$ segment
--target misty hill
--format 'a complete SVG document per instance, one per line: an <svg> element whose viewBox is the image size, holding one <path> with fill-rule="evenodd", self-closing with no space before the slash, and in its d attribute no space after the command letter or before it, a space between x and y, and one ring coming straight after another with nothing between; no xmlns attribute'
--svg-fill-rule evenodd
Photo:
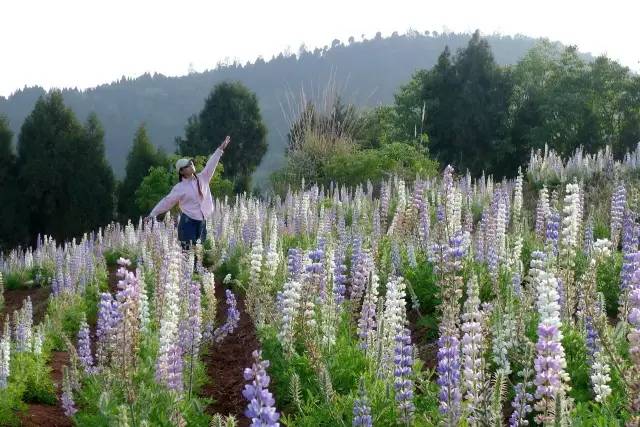
<svg viewBox="0 0 640 427"><path fill-rule="evenodd" d="M426 32L422 34L393 35L387 38L377 37L369 40L342 42L336 40L329 46L311 51L302 50L296 55L280 55L267 62L259 58L255 63L222 65L213 70L176 77L146 74L134 79L124 79L88 90L64 89L63 94L65 101L83 122L91 111L96 112L105 129L106 154L117 176L122 177L128 151L137 127L144 122L154 144L172 153L175 149L174 138L183 134L184 126L189 116L200 111L209 92L216 83L228 79L241 81L257 94L263 117L267 125L269 148L256 175L259 180L282 165L287 131L287 95L298 95L303 85L307 93L319 94L331 80L345 101L361 106L371 106L393 102L393 95L400 85L407 82L415 70L432 66L446 45L453 51L465 46L471 34L442 34ZM16 137L26 115L30 113L37 98L46 92L39 86L18 91L7 98L0 97L0 112L8 117ZM496 61L501 64L516 63L537 41L529 37L488 36Z"/></svg>

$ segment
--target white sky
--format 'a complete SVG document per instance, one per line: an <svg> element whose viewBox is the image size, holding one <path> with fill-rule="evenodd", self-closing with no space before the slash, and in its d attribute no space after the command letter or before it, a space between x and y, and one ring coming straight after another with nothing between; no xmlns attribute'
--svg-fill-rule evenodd
<svg viewBox="0 0 640 427"><path fill-rule="evenodd" d="M638 23L640 4L636 0L596 2L567 0L466 0L387 0L382 2L353 0L326 0L309 2L304 0L232 0L228 2L189 0L0 0L0 96L6 96L27 85L86 88L118 79L123 75L135 77L145 72L158 72L168 75L185 75L191 62L197 71L214 68L217 62L227 57L245 62L261 55L266 59L288 48L295 52L303 42L308 48L329 45L335 37L345 42L349 36L371 38L379 30L386 36L395 31L403 33L410 27L421 32L425 30L472 31L477 27L484 33L523 34L537 37L542 36L568 44L577 44L580 50L597 54L603 53L640 72L640 27Z"/></svg>

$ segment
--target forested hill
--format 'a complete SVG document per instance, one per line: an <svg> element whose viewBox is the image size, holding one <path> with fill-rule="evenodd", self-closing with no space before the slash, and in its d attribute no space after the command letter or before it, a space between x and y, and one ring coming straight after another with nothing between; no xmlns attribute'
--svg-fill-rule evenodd
<svg viewBox="0 0 640 427"><path fill-rule="evenodd" d="M321 93L330 81L339 89L344 101L361 106L371 106L392 101L394 93L400 85L406 83L416 69L431 67L447 44L453 51L466 45L471 34L414 34L378 37L369 40L340 42L336 40L330 46L310 52L302 49L298 55L280 55L267 62L261 59L246 65L235 64L218 66L215 70L178 77L145 74L135 79L125 79L84 91L69 89L62 91L65 101L81 120L85 120L90 112L96 112L105 129L106 154L118 177L123 175L127 154L137 127L144 121L154 144L170 152L175 151L174 138L182 134L188 117L200 111L209 92L216 83L228 79L241 81L257 94L263 116L268 128L268 149L256 177L258 180L282 165L288 122L283 111L287 112L287 94L299 94L303 84L308 95ZM8 98L0 97L0 113L6 115L15 134L15 141L25 117L32 109L39 96L46 93L41 87L19 90ZM535 38L488 36L497 63L504 64L516 63L536 42Z"/></svg>

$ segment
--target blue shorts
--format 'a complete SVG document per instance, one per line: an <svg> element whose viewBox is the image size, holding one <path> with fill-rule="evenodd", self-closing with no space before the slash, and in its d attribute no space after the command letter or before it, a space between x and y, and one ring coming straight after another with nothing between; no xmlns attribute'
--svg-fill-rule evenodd
<svg viewBox="0 0 640 427"><path fill-rule="evenodd" d="M202 220L195 220L182 213L180 216L178 227L178 238L181 243L183 249L188 249L199 240L203 245L207 236L206 225L206 221Z"/></svg>

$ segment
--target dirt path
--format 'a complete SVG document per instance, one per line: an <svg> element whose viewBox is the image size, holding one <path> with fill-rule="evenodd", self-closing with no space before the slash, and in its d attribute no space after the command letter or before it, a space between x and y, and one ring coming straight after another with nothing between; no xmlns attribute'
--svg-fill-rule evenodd
<svg viewBox="0 0 640 427"><path fill-rule="evenodd" d="M42 404L28 404L28 410L21 416L22 426L29 427L43 426L58 427L64 427L73 426L73 422L65 416L64 412L60 404L54 406ZM51 369L51 375L59 401L62 393L62 388L63 366L70 364L68 352L64 351L56 351L51 353L51 358L49 362Z"/></svg>
<svg viewBox="0 0 640 427"><path fill-rule="evenodd" d="M30 289L20 289L8 290L4 292L5 302L0 317L3 323L6 315L12 316L14 311L21 308L24 300L30 296L33 309L33 321L34 325L40 323L44 317L49 300L50 288L32 288ZM74 425L65 415L60 405L34 404L29 403L25 412L20 414L21 424L27 427L45 426L56 427L65 427ZM61 351L56 351L51 354L49 362L51 370L51 375L59 400L61 393L63 365L64 366L69 364L69 357L67 352Z"/></svg>
<svg viewBox="0 0 640 427"><path fill-rule="evenodd" d="M215 401L206 410L212 414L219 413L223 415L234 415L239 421L239 427L249 426L249 421L243 414L247 404L241 393L246 382L243 377L244 368L251 366L252 360L251 353L260 346L253 322L245 310L244 298L236 295L238 308L240 312L240 319L237 329L220 344L213 344L203 359L211 382L202 388L202 395L213 399ZM226 319L226 304L225 289L222 284L216 282L216 296L218 303L217 315L218 325Z"/></svg>
<svg viewBox="0 0 640 427"><path fill-rule="evenodd" d="M50 292L50 288L31 288L29 289L23 289L5 290L4 295L4 304L0 313L0 323L3 324L7 314L8 314L13 322L13 312L21 308L24 300L29 296L31 299L33 311L33 321L34 325L39 323L44 317L48 303L48 299Z"/></svg>

